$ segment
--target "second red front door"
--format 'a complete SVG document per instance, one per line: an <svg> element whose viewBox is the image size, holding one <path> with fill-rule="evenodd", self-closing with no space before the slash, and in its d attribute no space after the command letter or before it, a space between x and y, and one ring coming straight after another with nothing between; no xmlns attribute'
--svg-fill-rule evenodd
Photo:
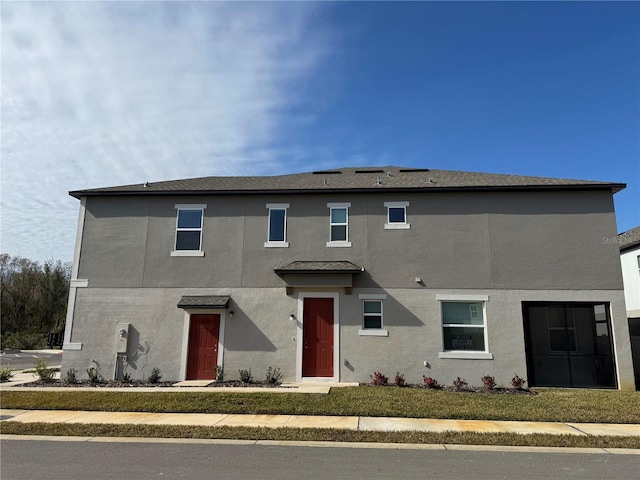
<svg viewBox="0 0 640 480"><path fill-rule="evenodd" d="M187 372L186 378L190 380L214 380L216 375L216 370L218 354L218 349L220 318L220 314L196 314L190 316L190 324L188 349Z"/></svg>
<svg viewBox="0 0 640 480"><path fill-rule="evenodd" d="M334 341L334 298L305 298L303 308L303 346L302 373L303 377L334 377Z"/></svg>

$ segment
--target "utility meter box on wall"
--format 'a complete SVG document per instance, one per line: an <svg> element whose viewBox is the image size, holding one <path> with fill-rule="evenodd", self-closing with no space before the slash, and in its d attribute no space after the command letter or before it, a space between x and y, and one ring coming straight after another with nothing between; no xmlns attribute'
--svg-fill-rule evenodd
<svg viewBox="0 0 640 480"><path fill-rule="evenodd" d="M116 330L116 353L120 353L127 354L128 339L129 337L130 323L118 323Z"/></svg>

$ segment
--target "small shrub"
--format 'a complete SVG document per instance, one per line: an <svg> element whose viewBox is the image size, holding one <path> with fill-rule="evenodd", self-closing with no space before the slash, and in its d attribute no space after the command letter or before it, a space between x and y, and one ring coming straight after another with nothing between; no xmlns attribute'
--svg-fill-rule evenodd
<svg viewBox="0 0 640 480"><path fill-rule="evenodd" d="M388 378L381 373L382 372L375 371L373 376L370 376L373 385L380 386L387 385L388 383Z"/></svg>
<svg viewBox="0 0 640 480"><path fill-rule="evenodd" d="M217 367L216 365L215 377L218 382L223 382L224 380L224 370L223 366L219 365Z"/></svg>
<svg viewBox="0 0 640 480"><path fill-rule="evenodd" d="M394 382L396 386L401 387L406 386L406 382L403 374L401 374L398 372L397 372L394 379Z"/></svg>
<svg viewBox="0 0 640 480"><path fill-rule="evenodd" d="M86 372L90 382L93 384L96 384L101 382L101 376L97 370L93 367L86 368Z"/></svg>
<svg viewBox="0 0 640 480"><path fill-rule="evenodd" d="M13 370L10 365L7 364L0 367L0 382L9 382L14 375Z"/></svg>
<svg viewBox="0 0 640 480"><path fill-rule="evenodd" d="M73 384L77 383L77 369L73 368L71 368L67 370L66 375L66 382L69 383Z"/></svg>
<svg viewBox="0 0 640 480"><path fill-rule="evenodd" d="M468 385L468 382L464 379L459 378L461 377L457 377L453 382L454 387L457 391L461 391L466 389Z"/></svg>
<svg viewBox="0 0 640 480"><path fill-rule="evenodd" d="M239 369L239 374L241 382L246 383L252 383L253 379L251 371L251 369Z"/></svg>
<svg viewBox="0 0 640 480"><path fill-rule="evenodd" d="M273 385L277 384L282 377L283 376L280 370L280 368L274 368L270 366L267 370L266 375L266 380L268 384Z"/></svg>
<svg viewBox="0 0 640 480"><path fill-rule="evenodd" d="M423 380L426 387L428 388L432 388L437 389L435 388L440 388L440 386L436 380L434 378L430 377L423 376Z"/></svg>
<svg viewBox="0 0 640 480"><path fill-rule="evenodd" d="M42 359L37 359L35 363L35 368L36 374L41 381L46 382L51 382L55 373L55 369L48 367L46 360Z"/></svg>
<svg viewBox="0 0 640 480"><path fill-rule="evenodd" d="M123 372L122 375L121 382L126 383L130 383L131 381L131 374L128 372Z"/></svg>
<svg viewBox="0 0 640 480"><path fill-rule="evenodd" d="M494 390L496 386L495 377L487 375L486 375L482 377L482 381L486 390Z"/></svg>
<svg viewBox="0 0 640 480"><path fill-rule="evenodd" d="M516 373L513 378L511 380L511 384L514 388L518 389L522 389L523 388L526 381L518 376Z"/></svg>
<svg viewBox="0 0 640 480"><path fill-rule="evenodd" d="M155 384L159 382L162 377L161 373L159 368L153 368L149 377L148 378L148 382L152 384Z"/></svg>

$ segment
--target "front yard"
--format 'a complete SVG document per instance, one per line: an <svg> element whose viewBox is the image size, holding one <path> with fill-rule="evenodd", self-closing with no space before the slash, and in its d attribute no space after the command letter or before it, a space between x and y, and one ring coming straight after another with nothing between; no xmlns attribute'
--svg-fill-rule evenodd
<svg viewBox="0 0 640 480"><path fill-rule="evenodd" d="M597 390L543 389L536 395L496 395L442 391L438 390L367 386L363 387L333 388L329 394L264 393L188 392L88 392L81 389L70 391L38 391L30 392L5 390L0 397L0 407L14 409L45 409L123 411L261 414L340 415L432 418L607 423L640 423L640 392L628 392Z"/></svg>

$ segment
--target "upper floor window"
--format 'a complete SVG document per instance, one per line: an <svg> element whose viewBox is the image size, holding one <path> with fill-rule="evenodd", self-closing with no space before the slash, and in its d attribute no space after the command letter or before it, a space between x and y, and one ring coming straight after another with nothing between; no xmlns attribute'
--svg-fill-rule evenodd
<svg viewBox="0 0 640 480"><path fill-rule="evenodd" d="M172 256L203 256L202 245L203 215L206 205L178 204L175 207L177 211L176 225L175 248L171 253Z"/></svg>
<svg viewBox="0 0 640 480"><path fill-rule="evenodd" d="M387 209L387 221L385 225L385 229L410 229L410 225L407 220L407 207L409 206L409 202L385 202L384 204Z"/></svg>
<svg viewBox="0 0 640 480"><path fill-rule="evenodd" d="M351 247L348 236L348 210L351 205L348 201L347 203L328 203L327 206L330 210L330 241L326 243L328 247Z"/></svg>
<svg viewBox="0 0 640 480"><path fill-rule="evenodd" d="M287 247L290 245L287 241L287 210L290 205L288 204L267 204L267 208L269 209L269 216L267 238L267 242L263 245L266 247Z"/></svg>
<svg viewBox="0 0 640 480"><path fill-rule="evenodd" d="M440 301L443 335L443 352L440 352L440 358L459 358L492 359L493 355L488 352L485 309L488 296L458 295L437 295L436 299Z"/></svg>

